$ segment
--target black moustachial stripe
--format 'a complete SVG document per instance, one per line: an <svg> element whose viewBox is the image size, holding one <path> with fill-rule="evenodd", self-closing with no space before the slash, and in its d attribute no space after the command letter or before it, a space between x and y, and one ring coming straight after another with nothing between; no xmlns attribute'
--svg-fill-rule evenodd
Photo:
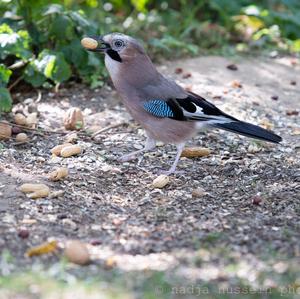
<svg viewBox="0 0 300 299"><path fill-rule="evenodd" d="M122 62L122 60L120 56L117 51L113 50L114 49L109 49L109 51L108 49L106 53L111 57L109 58L111 58L116 61L121 62Z"/></svg>

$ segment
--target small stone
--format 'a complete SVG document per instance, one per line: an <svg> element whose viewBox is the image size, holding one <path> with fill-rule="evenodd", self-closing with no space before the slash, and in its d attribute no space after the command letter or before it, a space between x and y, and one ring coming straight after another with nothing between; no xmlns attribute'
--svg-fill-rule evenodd
<svg viewBox="0 0 300 299"><path fill-rule="evenodd" d="M257 195L258 196L254 196L252 199L252 202L254 205L258 205L262 202L262 198L261 197Z"/></svg>
<svg viewBox="0 0 300 299"><path fill-rule="evenodd" d="M14 134L18 134L22 132L22 129L20 127L14 126L12 128L12 133Z"/></svg>
<svg viewBox="0 0 300 299"><path fill-rule="evenodd" d="M236 64L229 64L228 66L227 64L227 69L234 71L238 70L238 68Z"/></svg>
<svg viewBox="0 0 300 299"><path fill-rule="evenodd" d="M190 73L186 73L182 75L182 78L185 79L189 78L193 75Z"/></svg>
<svg viewBox="0 0 300 299"><path fill-rule="evenodd" d="M169 182L170 181L169 176L165 175L161 174L163 175L160 175L156 178L154 179L152 183L153 187L158 188L162 188L166 186Z"/></svg>
<svg viewBox="0 0 300 299"><path fill-rule="evenodd" d="M29 237L29 231L25 228L21 228L18 232L18 236L23 239L25 239Z"/></svg>
<svg viewBox="0 0 300 299"><path fill-rule="evenodd" d="M199 187L200 188L195 188L197 189L192 190L192 197L195 198L199 198L205 196L207 193L204 189Z"/></svg>
<svg viewBox="0 0 300 299"><path fill-rule="evenodd" d="M272 100L277 101L279 97L276 95L272 95L271 98Z"/></svg>
<svg viewBox="0 0 300 299"><path fill-rule="evenodd" d="M179 67L180 68L176 68L175 70L175 74L181 74L183 71L183 69Z"/></svg>
<svg viewBox="0 0 300 299"><path fill-rule="evenodd" d="M86 245L83 243L77 240L71 240L73 241L68 241L65 248L64 254L69 261L75 264L81 265L85 265L89 263L90 261L90 257L89 252Z"/></svg>
<svg viewBox="0 0 300 299"><path fill-rule="evenodd" d="M62 218L62 223L64 226L68 226L72 229L74 230L77 229L77 226L75 222L68 218L64 218L63 220Z"/></svg>
<svg viewBox="0 0 300 299"><path fill-rule="evenodd" d="M96 246L101 245L102 244L101 240L94 239L96 240L91 240L90 243L91 245Z"/></svg>
<svg viewBox="0 0 300 299"><path fill-rule="evenodd" d="M16 141L22 143L24 143L28 141L29 140L27 134L25 133L20 133L16 135Z"/></svg>
<svg viewBox="0 0 300 299"><path fill-rule="evenodd" d="M286 110L286 115L291 116L298 116L299 115L299 111L295 110L288 110L287 112Z"/></svg>

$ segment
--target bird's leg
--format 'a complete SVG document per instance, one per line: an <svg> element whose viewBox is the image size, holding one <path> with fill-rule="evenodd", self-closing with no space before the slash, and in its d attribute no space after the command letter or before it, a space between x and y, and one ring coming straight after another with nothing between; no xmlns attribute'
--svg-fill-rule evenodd
<svg viewBox="0 0 300 299"><path fill-rule="evenodd" d="M176 168L180 158L185 145L185 143L181 143L177 145L176 144L177 150L177 152L175 160L172 165L170 169L166 171L162 171L161 174L169 175L176 172Z"/></svg>
<svg viewBox="0 0 300 299"><path fill-rule="evenodd" d="M144 148L140 150L133 152L132 153L121 156L118 160L120 161L118 162L125 162L136 159L139 154L144 152L149 151L155 148L156 146L156 141L153 139L147 136L147 139L146 139Z"/></svg>

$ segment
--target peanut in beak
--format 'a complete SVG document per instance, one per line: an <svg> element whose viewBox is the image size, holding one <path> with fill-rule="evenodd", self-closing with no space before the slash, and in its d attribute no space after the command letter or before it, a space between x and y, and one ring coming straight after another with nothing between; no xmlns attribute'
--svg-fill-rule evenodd
<svg viewBox="0 0 300 299"><path fill-rule="evenodd" d="M87 37L86 37L81 40L81 44L84 48L92 50L95 50L98 46L98 42L94 39Z"/></svg>

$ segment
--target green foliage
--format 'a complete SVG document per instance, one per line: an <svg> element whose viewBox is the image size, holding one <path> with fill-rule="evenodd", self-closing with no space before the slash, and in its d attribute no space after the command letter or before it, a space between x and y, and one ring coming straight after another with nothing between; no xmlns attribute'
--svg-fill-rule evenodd
<svg viewBox="0 0 300 299"><path fill-rule="evenodd" d="M81 37L88 35L99 35L109 32L118 31L133 35L141 39L152 57L157 58L163 56L175 58L184 55L198 55L200 50L208 50L221 49L225 46L230 45L239 49L250 51L255 48L262 49L271 47L291 52L300 53L300 0L200 0L196 1L180 0L175 1L139 0L122 1L118 0L105 1L97 0L73 0L53 1L39 0L32 1L24 0L6 0L0 2L0 48L0 58L2 62L0 69L1 89L0 110L9 110L11 99L6 85L23 78L19 82L26 82L34 87L50 87L73 78L89 84L94 88L102 85L107 76L103 63L102 57L98 54L85 51L80 44Z"/></svg>
<svg viewBox="0 0 300 299"><path fill-rule="evenodd" d="M31 84L35 87L41 86L47 79L49 79L56 83L60 83L69 79L71 75L71 71L70 66L66 61L64 57L63 53L49 50L45 49L39 54L38 58L32 60L26 67L24 71L24 80Z"/></svg>
<svg viewBox="0 0 300 299"><path fill-rule="evenodd" d="M9 112L12 106L12 100L9 92L7 88L4 87L7 85L7 84L12 73L12 71L8 69L5 65L1 64L0 65L0 112Z"/></svg>
<svg viewBox="0 0 300 299"><path fill-rule="evenodd" d="M11 110L12 104L12 100L9 92L7 88L1 87L0 88L0 112L9 112Z"/></svg>

